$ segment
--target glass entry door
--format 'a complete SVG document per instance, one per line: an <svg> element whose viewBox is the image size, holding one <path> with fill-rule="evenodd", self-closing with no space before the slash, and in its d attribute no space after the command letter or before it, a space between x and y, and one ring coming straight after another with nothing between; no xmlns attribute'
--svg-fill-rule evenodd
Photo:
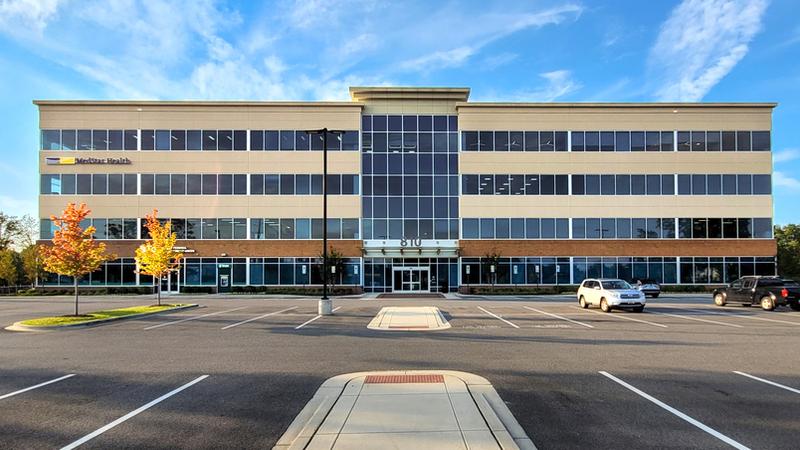
<svg viewBox="0 0 800 450"><path fill-rule="evenodd" d="M393 267L393 292L430 292L429 277L429 268L425 267Z"/></svg>

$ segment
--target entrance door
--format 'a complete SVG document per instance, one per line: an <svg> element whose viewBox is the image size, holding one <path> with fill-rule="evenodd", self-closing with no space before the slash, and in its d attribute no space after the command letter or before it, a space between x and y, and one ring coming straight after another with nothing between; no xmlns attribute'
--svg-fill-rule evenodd
<svg viewBox="0 0 800 450"><path fill-rule="evenodd" d="M406 292L411 293L430 292L429 273L429 268L425 267L395 267L393 270L393 292Z"/></svg>
<svg viewBox="0 0 800 450"><path fill-rule="evenodd" d="M180 288L179 283L179 279L180 271L173 271L167 276L161 279L161 289L162 293L178 293Z"/></svg>
<svg viewBox="0 0 800 450"><path fill-rule="evenodd" d="M222 293L226 292L230 292L231 288L231 269L229 264L218 264L218 292Z"/></svg>

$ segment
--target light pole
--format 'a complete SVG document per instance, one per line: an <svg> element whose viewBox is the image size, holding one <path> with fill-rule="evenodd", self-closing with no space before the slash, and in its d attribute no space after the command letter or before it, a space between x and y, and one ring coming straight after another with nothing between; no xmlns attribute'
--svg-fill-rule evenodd
<svg viewBox="0 0 800 450"><path fill-rule="evenodd" d="M335 130L330 130L325 128L314 130L308 130L309 135L316 133L322 133L323 149L323 242L323 265L322 269L323 285L323 294L318 304L318 315L332 315L332 300L328 298L328 259L327 236L327 197L328 191L327 168L327 139L328 133L334 133L340 136L343 131Z"/></svg>

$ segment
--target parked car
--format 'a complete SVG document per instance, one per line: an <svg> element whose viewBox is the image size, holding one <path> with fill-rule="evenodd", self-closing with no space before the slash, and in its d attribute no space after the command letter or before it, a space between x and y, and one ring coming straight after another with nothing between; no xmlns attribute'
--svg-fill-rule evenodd
<svg viewBox="0 0 800 450"><path fill-rule="evenodd" d="M639 279L634 283L634 287L638 290L642 292L647 296L654 298L657 298L661 292L661 288L659 283L654 280L650 279Z"/></svg>
<svg viewBox="0 0 800 450"><path fill-rule="evenodd" d="M763 309L769 311L780 305L789 305L793 310L800 311L800 285L790 280L784 280L775 276L746 276L736 280L726 287L717 289L713 293L714 303L718 306L723 306L729 303L735 303L747 306L760 304Z"/></svg>
<svg viewBox="0 0 800 450"><path fill-rule="evenodd" d="M609 312L614 308L630 309L636 312L643 312L646 302L645 294L636 289L624 280L616 279L586 279L582 283L577 292L577 298L582 308L587 308L591 305L598 305L603 312Z"/></svg>

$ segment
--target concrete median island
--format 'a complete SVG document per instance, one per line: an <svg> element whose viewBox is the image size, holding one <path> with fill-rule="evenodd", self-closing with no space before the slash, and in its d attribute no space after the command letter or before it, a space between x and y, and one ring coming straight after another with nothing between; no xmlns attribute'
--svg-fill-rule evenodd
<svg viewBox="0 0 800 450"><path fill-rule="evenodd" d="M36 331L53 330L81 326L89 326L118 320L127 319L197 307L197 304L165 304L163 305L150 305L136 306L91 312L86 314L43 317L19 321L10 326L6 327L6 330L15 331Z"/></svg>

